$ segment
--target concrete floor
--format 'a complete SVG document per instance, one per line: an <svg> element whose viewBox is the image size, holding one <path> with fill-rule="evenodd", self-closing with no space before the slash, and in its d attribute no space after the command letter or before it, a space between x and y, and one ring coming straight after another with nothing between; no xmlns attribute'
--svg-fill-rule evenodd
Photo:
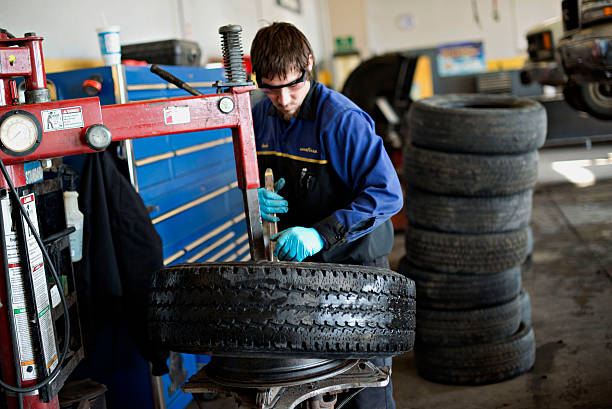
<svg viewBox="0 0 612 409"><path fill-rule="evenodd" d="M524 408L552 409L563 408L585 409L612 408L612 144L598 144L589 149L583 146L545 149L540 151L540 176L534 197L531 227L534 233L534 249L531 261L523 266L523 287L531 294L533 327L535 332L537 347L535 366L529 372L517 378L496 384L476 387L461 387L435 384L417 376L412 353L394 358L393 375L394 393L398 409L434 409L459 408L463 409ZM391 267L395 269L400 258L405 254L403 232L397 232L394 249L390 256ZM230 409L235 407L231 399L220 399L205 407L212 409Z"/></svg>

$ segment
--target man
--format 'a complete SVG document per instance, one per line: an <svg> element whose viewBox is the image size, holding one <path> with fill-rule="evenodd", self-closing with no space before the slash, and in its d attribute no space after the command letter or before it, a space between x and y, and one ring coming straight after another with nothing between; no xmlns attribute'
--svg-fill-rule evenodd
<svg viewBox="0 0 612 409"><path fill-rule="evenodd" d="M403 201L399 180L380 138L375 134L373 122L369 116L344 96L313 80L314 53L306 37L293 25L286 23L275 23L258 31L251 47L251 59L258 86L268 96L253 107L253 119L260 174L262 181L266 169L271 168L278 179L273 193L260 188L259 193L261 213L265 220L278 221L280 232L271 238L277 241L275 253L280 260L325 262L384 267L390 266L387 257L393 246L393 229L389 219L402 208ZM346 408L371 409L395 409L391 385L386 388L369 388L360 393ZM377 364L390 366L392 361L379 359ZM271 213L277 213L280 217L272 218Z"/></svg>

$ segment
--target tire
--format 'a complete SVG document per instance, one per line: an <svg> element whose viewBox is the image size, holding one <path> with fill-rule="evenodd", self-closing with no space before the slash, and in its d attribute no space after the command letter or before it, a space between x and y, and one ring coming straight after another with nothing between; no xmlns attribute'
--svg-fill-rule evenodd
<svg viewBox="0 0 612 409"><path fill-rule="evenodd" d="M424 149L409 145L405 149L404 166L405 178L408 184L429 192L446 195L477 197L506 196L518 193L534 187L537 179L538 161L538 155L537 151L514 155L483 155L448 153Z"/></svg>
<svg viewBox="0 0 612 409"><path fill-rule="evenodd" d="M531 99L511 96L476 94L453 94L435 96L417 101L412 104L410 112L410 131L413 145L440 151L487 154L512 154L529 152L543 146L546 136L547 124L545 108L539 103Z"/></svg>
<svg viewBox="0 0 612 409"><path fill-rule="evenodd" d="M435 347L418 344L415 350L415 354L417 370L420 376L434 382L455 385L481 385L495 383L514 378L523 374L533 367L535 360L536 347L534 333L531 327L522 322L519 329L515 334L508 338L490 343L452 347Z"/></svg>
<svg viewBox="0 0 612 409"><path fill-rule="evenodd" d="M311 263L269 262L243 263L232 262L183 264L162 269L154 274L150 300L150 334L153 341L173 351L200 354L234 356L292 356L334 358L385 357L407 352L413 348L415 321L415 284L407 278L384 268Z"/></svg>
<svg viewBox="0 0 612 409"><path fill-rule="evenodd" d="M527 239L526 250L527 256L531 256L533 252L534 244L534 240L533 231L530 226L527 226Z"/></svg>
<svg viewBox="0 0 612 409"><path fill-rule="evenodd" d="M530 296L528 292L523 288L520 293L519 297L521 308L521 312L522 320L526 325L531 326L532 320L532 310Z"/></svg>
<svg viewBox="0 0 612 409"><path fill-rule="evenodd" d="M505 232L522 229L528 226L531 215L533 188L513 195L486 198L472 197L447 196L429 193L407 185L405 210L408 221L413 225L424 229L454 233L469 233L473 234Z"/></svg>
<svg viewBox="0 0 612 409"><path fill-rule="evenodd" d="M398 272L415 281L418 304L418 308L446 310L463 310L483 308L502 304L510 301L518 296L521 289L521 267L515 267L505 271L486 275L480 274L465 274L443 273L424 270L414 266L405 257L400 260Z"/></svg>
<svg viewBox="0 0 612 409"><path fill-rule="evenodd" d="M597 118L607 120L612 119L612 84L587 83L583 84L569 83L564 89L565 100L574 108L581 111L584 111Z"/></svg>
<svg viewBox="0 0 612 409"><path fill-rule="evenodd" d="M526 249L527 233L526 229L511 232L473 235L433 232L406 225L406 257L415 265L424 269L450 273L493 273L507 270L520 265L526 259Z"/></svg>
<svg viewBox="0 0 612 409"><path fill-rule="evenodd" d="M521 322L521 309L520 300L517 295L513 300L501 305L478 309L448 311L450 310L435 310L422 308L419 304L417 312L416 342L429 346L458 346L466 344L477 344L486 343L509 337L517 331Z"/></svg>

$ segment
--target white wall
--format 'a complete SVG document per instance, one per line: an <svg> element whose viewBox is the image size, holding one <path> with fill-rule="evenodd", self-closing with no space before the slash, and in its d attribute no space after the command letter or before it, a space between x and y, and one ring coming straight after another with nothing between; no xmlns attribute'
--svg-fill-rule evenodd
<svg viewBox="0 0 612 409"><path fill-rule="evenodd" d="M0 19L0 27L5 28L14 35L20 37L26 32L33 31L44 37L43 50L45 57L52 58L101 59L95 29L104 25L103 14L110 25L121 25L122 43L175 38L179 31L179 20L176 0L157 0L151 3L144 0L107 0L103 1L83 0L8 0L3 3ZM33 12L36 8L40 12Z"/></svg>
<svg viewBox="0 0 612 409"><path fill-rule="evenodd" d="M561 0L475 0L479 18L479 24L475 23L472 0L366 0L367 30L368 42L371 53L376 54L399 50L434 47L440 44L465 41L483 40L486 59L493 59L517 56L525 52L526 45L524 34L530 27L539 23L548 18L560 16ZM398 20L401 16L410 16L413 26L407 29L401 29ZM497 21L493 18L493 4L498 3L499 17Z"/></svg>
<svg viewBox="0 0 612 409"><path fill-rule="evenodd" d="M331 32L332 40L338 37L343 37L352 36L354 47L361 52L361 57L368 57L369 48L367 35L366 22L368 17L366 13L366 0L329 0L328 2L331 26L330 28Z"/></svg>
<svg viewBox="0 0 612 409"><path fill-rule="evenodd" d="M287 21L293 23L307 35L318 57L328 55L330 47L327 0L302 0L302 12L298 14L277 5L276 0L106 0L102 1L86 0L8 0L3 2L0 17L0 26L20 38L25 32L33 31L44 37L43 51L46 58L101 59L95 29L104 24L103 14L108 24L121 25L121 39L123 44L178 38L187 38L199 42L206 62L207 57L220 58L221 54L218 28L227 24L238 24L243 26L243 45L245 53L249 52L252 39L259 28L273 21ZM33 14L34 9L42 10Z"/></svg>
<svg viewBox="0 0 612 409"><path fill-rule="evenodd" d="M241 25L243 29L243 45L245 53L249 53L251 43L258 29L276 21L285 21L294 24L304 33L311 43L316 55L319 59L326 55L329 48L329 37L327 37L327 7L326 0L302 0L301 14L294 12L278 6L275 0L228 0L218 1L184 0L185 16L185 23L193 32L193 36L208 53L210 57L220 58L221 54L218 28L223 25L231 23Z"/></svg>
<svg viewBox="0 0 612 409"><path fill-rule="evenodd" d="M560 15L560 0L498 0L500 20L496 22L492 17L493 0L476 0L481 22L479 27L473 22L471 0L302 0L302 13L298 14L278 6L274 0L55 0L5 0L0 15L0 26L19 36L28 31L34 31L45 37L44 53L47 58L71 58L100 59L95 29L103 24L103 14L109 23L120 25L123 44L177 38L194 39L202 48L205 62L208 57L217 59L221 56L218 28L229 23L243 25L243 48L248 55L253 37L257 29L273 21L289 21L305 32L311 42L319 63L332 55L332 36L353 35L364 56L390 51L435 46L441 43L475 40L484 40L486 58L491 59L521 55L526 49L524 34L528 28L546 19ZM403 15L412 15L414 25L410 30L399 29L396 18ZM362 15L360 22L352 21ZM330 9L335 13L329 16Z"/></svg>

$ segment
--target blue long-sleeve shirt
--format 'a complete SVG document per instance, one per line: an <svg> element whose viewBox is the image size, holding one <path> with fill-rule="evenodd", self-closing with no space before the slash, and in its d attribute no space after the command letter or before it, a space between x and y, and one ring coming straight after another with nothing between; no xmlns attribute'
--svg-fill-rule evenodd
<svg viewBox="0 0 612 409"><path fill-rule="evenodd" d="M324 251L318 256L324 261L343 262L364 262L387 254L391 249L393 238L389 218L401 209L403 202L400 184L395 170L384 148L382 139L376 135L372 119L362 110L340 93L333 91L318 83L311 82L311 88L302 105L297 117L288 122L279 117L270 100L266 98L253 108L253 118L260 173L262 178L266 168L272 168L275 178L285 177L286 185L279 193L289 201L289 213L281 216L280 228L298 226L315 227L325 241Z"/></svg>

